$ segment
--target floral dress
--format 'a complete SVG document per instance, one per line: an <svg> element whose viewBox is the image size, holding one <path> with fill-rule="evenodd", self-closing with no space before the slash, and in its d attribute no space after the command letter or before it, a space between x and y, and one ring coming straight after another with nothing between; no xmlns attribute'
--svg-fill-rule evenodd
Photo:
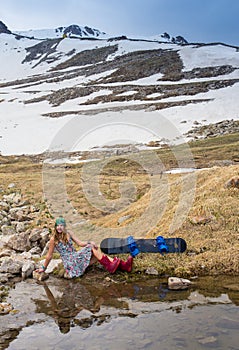
<svg viewBox="0 0 239 350"><path fill-rule="evenodd" d="M89 244L82 249L78 251L74 248L72 238L70 237L68 242L65 245L63 242L59 242L56 246L56 250L60 253L63 264L65 269L70 278L82 276L89 265L92 254L91 245Z"/></svg>

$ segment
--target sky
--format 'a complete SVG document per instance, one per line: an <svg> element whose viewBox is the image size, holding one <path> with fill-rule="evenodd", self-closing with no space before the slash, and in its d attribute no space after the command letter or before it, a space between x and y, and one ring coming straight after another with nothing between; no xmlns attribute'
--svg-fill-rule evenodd
<svg viewBox="0 0 239 350"><path fill-rule="evenodd" d="M36 29L50 29L73 24L92 27L111 35L126 35L129 37L153 36L162 34L166 32L171 36L182 35L188 42L221 42L232 45L239 45L239 0L233 0L116 0L20 0L0 0L0 20L12 31Z"/></svg>

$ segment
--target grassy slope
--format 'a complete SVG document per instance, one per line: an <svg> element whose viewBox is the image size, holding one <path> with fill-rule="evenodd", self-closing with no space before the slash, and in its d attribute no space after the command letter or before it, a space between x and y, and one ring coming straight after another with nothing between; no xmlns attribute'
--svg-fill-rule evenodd
<svg viewBox="0 0 239 350"><path fill-rule="evenodd" d="M144 235L148 237L154 237L158 235L171 236L179 236L186 239L188 246L188 254L162 256L158 255L142 254L135 260L135 271L143 271L145 267L152 266L156 267L160 274L175 274L179 276L187 276L209 274L239 274L239 235L238 202L239 189L225 188L224 184L231 178L239 175L239 165L221 166L231 160L238 161L239 135L235 134L211 139L198 141L190 143L190 148L197 168L211 167L209 169L197 171L196 182L193 204L182 226L174 231L170 232L170 224L178 205L178 199L182 189L182 183L186 183L196 174L167 175L166 181L170 184L166 209L161 219L155 226L150 228ZM120 159L110 163L103 170L100 179L100 190L107 199L115 199L120 197L118 183L128 179L133 180L137 185L136 200L121 212L105 215L99 210L91 206L85 198L80 181L82 166L74 165L65 169L67 193L75 208L86 218L100 226L107 227L119 227L118 218L126 215L130 215L129 219L120 224L120 227L126 225L140 217L150 203L151 194L150 183L150 178L137 163ZM25 199L39 208L39 216L34 224L40 226L51 226L53 219L49 209L44 201L42 185L42 164L29 157L0 157L0 173L2 194L18 189ZM171 151L166 148L156 152L165 168L170 168L178 165ZM205 219L206 223L195 223L199 218ZM16 187L12 189L7 188L10 183L15 183ZM159 182L163 174L158 174Z"/></svg>

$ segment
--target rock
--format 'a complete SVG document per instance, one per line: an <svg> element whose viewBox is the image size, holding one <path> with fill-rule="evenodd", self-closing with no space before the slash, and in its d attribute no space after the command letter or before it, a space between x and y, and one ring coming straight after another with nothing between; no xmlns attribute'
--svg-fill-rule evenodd
<svg viewBox="0 0 239 350"><path fill-rule="evenodd" d="M234 177L232 178L225 183L224 187L227 188L231 188L229 187L235 188L239 188L239 177Z"/></svg>
<svg viewBox="0 0 239 350"><path fill-rule="evenodd" d="M3 211L4 210L5 211L5 216L7 213L6 212L8 212L10 208L9 204L3 201L1 201L0 204L0 210Z"/></svg>
<svg viewBox="0 0 239 350"><path fill-rule="evenodd" d="M10 183L8 186L9 189L14 188L16 185L14 183Z"/></svg>
<svg viewBox="0 0 239 350"><path fill-rule="evenodd" d="M169 277L168 280L168 288L174 290L179 290L186 289L193 283L190 280L176 277Z"/></svg>
<svg viewBox="0 0 239 350"><path fill-rule="evenodd" d="M22 273L21 272L21 271L23 264L22 262L13 260L12 258L5 258L2 263L0 267L0 273L9 273L14 275Z"/></svg>
<svg viewBox="0 0 239 350"><path fill-rule="evenodd" d="M153 275L158 275L159 274L157 270L153 267L148 267L145 272L146 274Z"/></svg>
<svg viewBox="0 0 239 350"><path fill-rule="evenodd" d="M233 120L224 120L220 122L213 124L204 125L194 126L194 128L187 132L185 135L195 139L202 138L204 139L207 138L229 134L238 133L239 129L239 120L235 120L231 119Z"/></svg>
<svg viewBox="0 0 239 350"><path fill-rule="evenodd" d="M28 253L30 253L32 255L36 255L40 256L42 252L41 251L40 247L38 246L36 246L32 248L31 249Z"/></svg>
<svg viewBox="0 0 239 350"><path fill-rule="evenodd" d="M47 267L46 272L50 274L51 273L56 269L57 269L60 267L58 266L62 264L62 259L52 259ZM43 265L45 260L41 260L39 263L41 264L38 266L42 266Z"/></svg>
<svg viewBox="0 0 239 350"><path fill-rule="evenodd" d="M1 230L2 230L2 234L6 236L13 235L17 232L16 231L14 227L12 226L6 225L2 225Z"/></svg>
<svg viewBox="0 0 239 350"><path fill-rule="evenodd" d="M24 259L22 260L30 260L32 257L32 253L31 255L30 251L25 251L19 254L16 255L21 259L20 260ZM16 254L16 252L14 253Z"/></svg>
<svg viewBox="0 0 239 350"><path fill-rule="evenodd" d="M34 272L33 270L33 278L39 281L43 281L49 278L49 275L48 274L44 272L40 273L35 270Z"/></svg>
<svg viewBox="0 0 239 350"><path fill-rule="evenodd" d="M25 232L21 232L23 233L16 234L12 236L11 237L8 241L8 246L16 251L21 252L28 251L31 247L31 246L29 238L29 233Z"/></svg>
<svg viewBox="0 0 239 350"><path fill-rule="evenodd" d="M9 249L5 249L1 251L0 254L0 258L5 257L7 257L8 255L8 257L12 255L13 251Z"/></svg>
<svg viewBox="0 0 239 350"><path fill-rule="evenodd" d="M190 222L195 225L204 225L210 222L214 219L212 216L197 216L190 218Z"/></svg>
<svg viewBox="0 0 239 350"><path fill-rule="evenodd" d="M1 303L0 304L0 314L8 314L12 309L13 311L13 308L11 304L9 303L3 302Z"/></svg>
<svg viewBox="0 0 239 350"><path fill-rule="evenodd" d="M33 229L30 234L29 237L29 238L31 242L35 242L41 239L41 230L39 229Z"/></svg>
<svg viewBox="0 0 239 350"><path fill-rule="evenodd" d="M41 255L43 256L47 254L49 247L49 243L51 242L48 241L45 246L43 250Z"/></svg>
<svg viewBox="0 0 239 350"><path fill-rule="evenodd" d="M120 224L127 220L131 218L131 215L127 215L120 217L118 220L118 224Z"/></svg>
<svg viewBox="0 0 239 350"><path fill-rule="evenodd" d="M17 222L16 227L16 231L17 233L24 232L26 228L26 226L24 222Z"/></svg>
<svg viewBox="0 0 239 350"><path fill-rule="evenodd" d="M32 275L32 274L35 269L36 268L34 263L32 261L28 261L24 263L22 267L22 277L24 280Z"/></svg>
<svg viewBox="0 0 239 350"><path fill-rule="evenodd" d="M42 250L45 249L46 246L48 250L49 241L50 237L50 233L49 229L43 229L41 232L41 238L39 242L40 246ZM44 255L43 253L42 255Z"/></svg>
<svg viewBox="0 0 239 350"><path fill-rule="evenodd" d="M198 340L199 343L203 345L211 344L215 344L217 342L217 338L214 336L209 336Z"/></svg>
<svg viewBox="0 0 239 350"><path fill-rule="evenodd" d="M0 273L0 283L7 283L9 281L9 277L8 274L4 273Z"/></svg>
<svg viewBox="0 0 239 350"><path fill-rule="evenodd" d="M12 193L8 195L4 195L3 198L3 200L10 204L18 204L21 200L21 194L17 193Z"/></svg>

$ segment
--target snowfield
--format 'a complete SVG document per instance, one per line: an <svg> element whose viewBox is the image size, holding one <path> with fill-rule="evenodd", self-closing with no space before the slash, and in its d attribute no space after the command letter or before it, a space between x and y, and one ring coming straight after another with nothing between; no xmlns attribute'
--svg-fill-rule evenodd
<svg viewBox="0 0 239 350"><path fill-rule="evenodd" d="M52 55L60 58L53 63L41 62L42 56L32 62L22 63L26 56L26 49L41 42L40 40L21 39L17 40L14 36L6 34L0 34L0 86L1 90L0 107L0 151L2 155L38 154L53 149L57 149L70 151L85 150L109 144L130 143L146 143L152 140L165 139L172 142L186 141L184 133L188 131L197 123L204 124L214 123L227 119L239 119L239 83L237 82L230 86L190 96L180 95L162 99L160 93L148 95L148 101L129 101L98 103L90 106L81 104L98 96L105 96L111 94L111 89L116 83L102 84L102 89L84 97L71 99L55 107L49 104L47 100L36 103L23 103L25 101L45 95L57 90L72 87L83 86L88 82L107 76L114 71L107 71L90 76L79 75L71 79L54 82L43 78L42 74L48 73L50 68L68 59L68 53L72 50L74 45L75 53L116 44L105 40L80 40L67 38L61 41ZM235 48L219 45L197 47L192 45L176 47L183 62L183 71L189 71L196 68L230 65L238 68L229 74L217 77L216 80L239 79L239 53ZM142 41L123 41L118 41L118 51L108 56L107 60L110 61L123 54L140 50L149 50L160 49L175 50L174 44ZM117 86L138 85L162 85L212 81L215 77L176 81L162 81L162 73L132 81L117 83ZM125 108L150 103L150 98L159 99L160 103L167 102L207 99L207 102L194 103L157 110L134 110ZM39 81L31 84L13 84L3 87L4 83L39 75ZM58 118L45 117L45 113L74 111L75 114L70 113ZM135 90L131 87L128 92L120 94L127 97L134 94ZM73 71L74 67L61 70L62 74Z"/></svg>

